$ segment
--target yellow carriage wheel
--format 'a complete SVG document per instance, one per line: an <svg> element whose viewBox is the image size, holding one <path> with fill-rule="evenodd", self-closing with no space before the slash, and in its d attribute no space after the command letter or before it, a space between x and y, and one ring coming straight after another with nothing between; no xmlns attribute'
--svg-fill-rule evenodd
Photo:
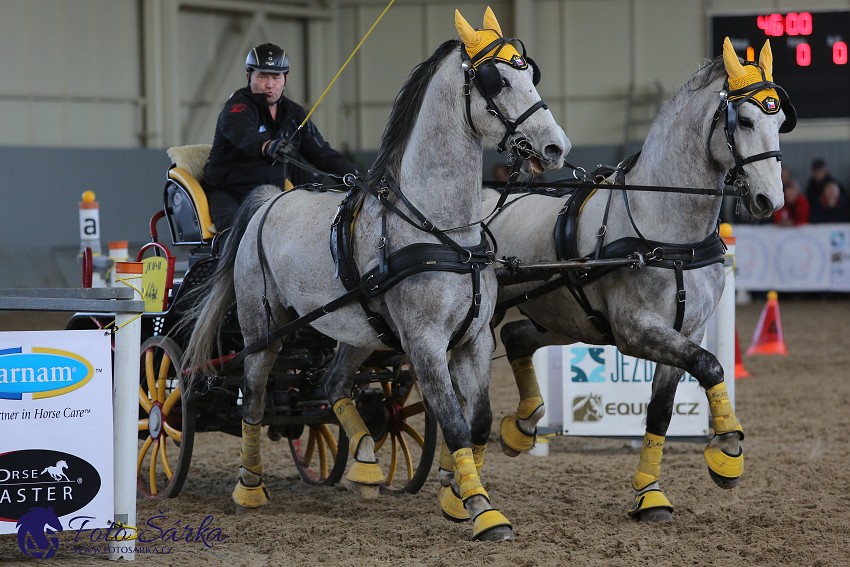
<svg viewBox="0 0 850 567"><path fill-rule="evenodd" d="M291 454L296 468L303 482L312 485L332 485L338 483L344 473L348 452L348 441L340 436L340 428L337 423L327 424L321 424L290 426L284 428L284 432L288 439Z"/></svg>
<svg viewBox="0 0 850 567"><path fill-rule="evenodd" d="M178 495L188 474L194 438L194 411L185 392L181 361L183 351L170 337L156 336L148 339L141 345L141 362L139 396L137 483L139 491L149 498L170 498Z"/></svg>

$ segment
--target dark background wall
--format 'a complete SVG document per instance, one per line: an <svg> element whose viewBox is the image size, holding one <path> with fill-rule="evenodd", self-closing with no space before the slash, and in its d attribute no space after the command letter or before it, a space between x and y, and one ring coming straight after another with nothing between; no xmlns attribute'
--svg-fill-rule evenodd
<svg viewBox="0 0 850 567"><path fill-rule="evenodd" d="M122 149L0 148L0 178L2 201L0 209L0 287L76 287L80 281L77 257L79 250L79 204L82 192L88 190L95 191L100 208L101 240L105 254L109 240L130 240L130 252L133 256L141 245L149 241L148 223L154 213L162 207L162 190L170 161L164 150ZM808 178L810 161L817 156L826 159L831 171L846 186L850 186L850 141L817 143L813 142L783 143L784 163L792 168L795 178L804 186ZM619 148L611 146L573 147L567 160L590 170L600 163L612 165L619 160ZM502 157L493 152L485 154L485 178L489 178L490 166ZM357 165L365 170L371 163L373 153L353 156ZM164 221L159 221L160 240L170 246L170 235Z"/></svg>

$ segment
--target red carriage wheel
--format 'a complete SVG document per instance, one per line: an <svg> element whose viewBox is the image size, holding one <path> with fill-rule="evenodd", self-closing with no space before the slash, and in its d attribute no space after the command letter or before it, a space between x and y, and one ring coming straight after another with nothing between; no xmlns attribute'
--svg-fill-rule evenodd
<svg viewBox="0 0 850 567"><path fill-rule="evenodd" d="M188 474L194 438L194 412L184 387L185 380L181 375L182 350L171 338L160 336L155 336L146 340L141 347L141 365L139 395L139 445L137 465L137 483L139 491L151 498L169 498L178 496Z"/></svg>
<svg viewBox="0 0 850 567"><path fill-rule="evenodd" d="M366 420L375 441L375 452L386 474L386 480L381 491L393 493L415 493L419 491L429 475L435 452L437 437L437 423L426 406L417 382L413 378L409 371L403 370L398 380L380 382L383 393L383 423L379 424L373 419Z"/></svg>

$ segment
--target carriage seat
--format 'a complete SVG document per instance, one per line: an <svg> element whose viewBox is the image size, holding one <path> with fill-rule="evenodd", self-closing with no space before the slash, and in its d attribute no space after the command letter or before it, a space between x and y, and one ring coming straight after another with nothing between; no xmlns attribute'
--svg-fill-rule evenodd
<svg viewBox="0 0 850 567"><path fill-rule="evenodd" d="M202 185L204 167L212 146L208 144L201 144L168 148L167 152L173 163L167 173L167 179L164 191L164 207L174 245L200 245L209 244L217 231L210 215L208 201Z"/></svg>

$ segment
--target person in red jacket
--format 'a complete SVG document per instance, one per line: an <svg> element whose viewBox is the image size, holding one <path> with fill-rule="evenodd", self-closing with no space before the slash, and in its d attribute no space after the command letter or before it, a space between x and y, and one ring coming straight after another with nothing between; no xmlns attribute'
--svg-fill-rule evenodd
<svg viewBox="0 0 850 567"><path fill-rule="evenodd" d="M785 202L782 208L774 213L774 224L785 226L797 226L809 223L810 207L808 199L801 191L798 183L791 179L784 187L784 194Z"/></svg>

